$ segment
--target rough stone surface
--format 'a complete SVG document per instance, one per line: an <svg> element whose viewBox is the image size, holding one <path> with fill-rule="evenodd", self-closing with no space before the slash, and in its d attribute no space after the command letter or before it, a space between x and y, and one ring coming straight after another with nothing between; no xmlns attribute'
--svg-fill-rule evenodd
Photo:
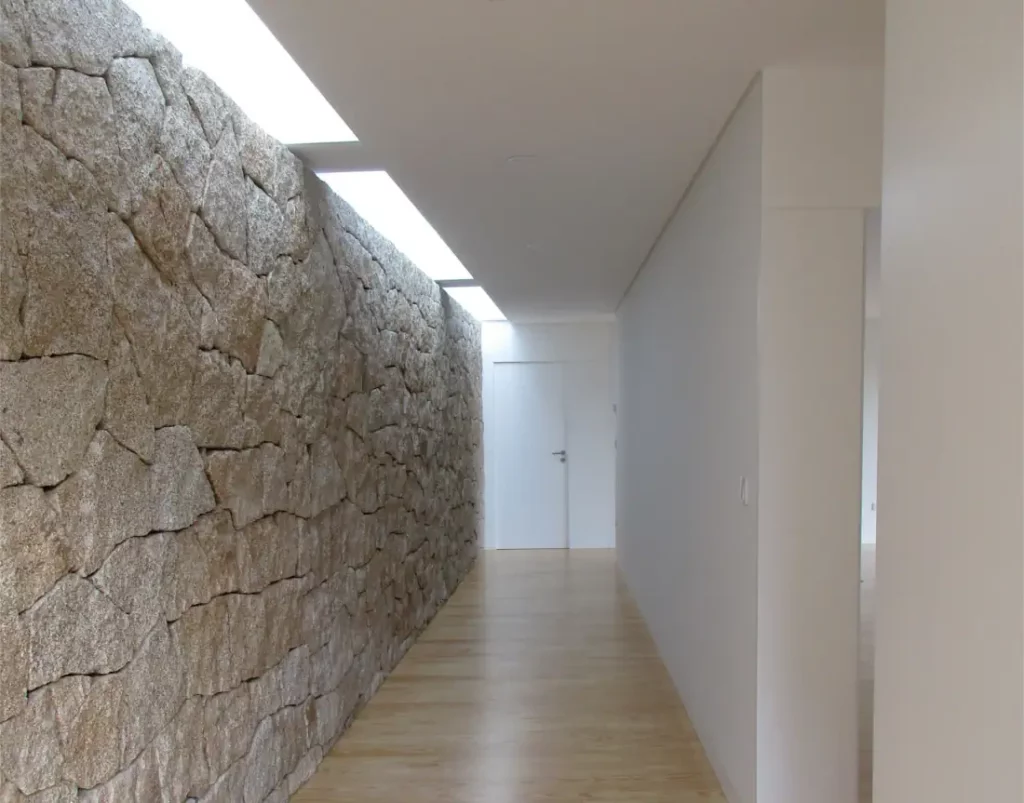
<svg viewBox="0 0 1024 803"><path fill-rule="evenodd" d="M150 60L138 58L125 58L112 61L107 78L116 120L117 141L122 157L130 163L148 161L149 156L155 152L165 113L165 100Z"/></svg>
<svg viewBox="0 0 1024 803"><path fill-rule="evenodd" d="M170 168L161 157L155 156L138 177L132 201L133 216L131 226L140 246L166 280L178 286L182 285L186 270L184 258L190 211L188 198L185 192L177 183Z"/></svg>
<svg viewBox="0 0 1024 803"><path fill-rule="evenodd" d="M238 146L233 127L229 125L225 129L214 149L201 207L203 216L217 240L218 245L233 258L245 262L247 257L247 230L248 226L245 181Z"/></svg>
<svg viewBox="0 0 1024 803"><path fill-rule="evenodd" d="M119 152L113 103L105 80L101 77L92 77L70 70L58 70L55 84L52 115L53 142L63 154L80 162L94 175L97 182L104 191L109 202L125 209L125 164Z"/></svg>
<svg viewBox="0 0 1024 803"><path fill-rule="evenodd" d="M167 110L163 127L158 144L160 153L170 166L174 175L189 197L192 209L198 209L202 200L212 155L211 147L205 138L198 122L193 116L187 104L169 106Z"/></svg>
<svg viewBox="0 0 1024 803"><path fill-rule="evenodd" d="M308 507L307 517L314 517L341 501L346 493L343 473L336 459L332 445L326 436L321 436L311 446L309 450L310 457Z"/></svg>
<svg viewBox="0 0 1024 803"><path fill-rule="evenodd" d="M53 689L45 688L30 694L21 714L0 724L0 773L7 777L22 794L31 795L54 786L61 781L64 766L57 714L53 698Z"/></svg>
<svg viewBox="0 0 1024 803"><path fill-rule="evenodd" d="M20 355L20 320L18 313L23 293L23 254L27 249L30 226L28 211L32 204L41 199L27 197L25 191L29 186L25 179L25 168L30 156L26 144L26 132L32 130L23 124L19 71L7 63L0 63L0 167L3 177L0 187L0 209L3 213L5 224L0 230L0 266L4 283L19 282L16 288L0 286L2 310L5 314L0 329L0 356L4 359L17 359ZM8 31L7 26L0 26L0 31ZM14 318L6 318L13 311Z"/></svg>
<svg viewBox="0 0 1024 803"><path fill-rule="evenodd" d="M258 803L265 800L285 778L291 768L296 767L307 750L309 743L305 706L285 708L270 718L263 721L257 729L250 752L249 769L244 783L242 800L246 803Z"/></svg>
<svg viewBox="0 0 1024 803"><path fill-rule="evenodd" d="M52 492L51 499L59 515L69 568L87 575L97 570L114 548L128 538L149 532L154 522L150 470L137 455L121 446L109 433L101 430L96 433L78 470Z"/></svg>
<svg viewBox="0 0 1024 803"><path fill-rule="evenodd" d="M174 292L146 256L129 228L113 215L107 215L107 237L114 291L115 313L132 346L134 358L157 426L182 423L191 397L191 388L198 355L198 330L181 296Z"/></svg>
<svg viewBox="0 0 1024 803"><path fill-rule="evenodd" d="M236 762L245 756L251 744L257 722L252 703L249 684L242 684L233 690L208 698L205 707L205 728L208 735L206 749L211 775L214 780L229 769Z"/></svg>
<svg viewBox="0 0 1024 803"><path fill-rule="evenodd" d="M226 123L231 119L232 103L223 96L214 82L202 72L188 66L182 71L181 78L182 88L198 118L208 141L214 143L219 141Z"/></svg>
<svg viewBox="0 0 1024 803"><path fill-rule="evenodd" d="M67 564L58 516L48 502L41 489L25 485L0 490L0 554L4 558L0 563L0 614L7 612L16 613L25 610L54 585L67 569Z"/></svg>
<svg viewBox="0 0 1024 803"><path fill-rule="evenodd" d="M294 794L311 778L323 758L324 752L318 744L314 744L312 748L301 758L295 768L286 778L284 784L284 794L281 800L285 802ZM314 731L307 736L308 740L317 738L318 732Z"/></svg>
<svg viewBox="0 0 1024 803"><path fill-rule="evenodd" d="M101 785L80 793L78 803L163 803L186 801L207 788L208 767L203 750L202 698L192 698L183 705L174 719L129 767Z"/></svg>
<svg viewBox="0 0 1024 803"><path fill-rule="evenodd" d="M215 503L210 485L204 472L202 462L190 431L184 427L170 427L156 431L155 459L152 470L153 518L153 529L166 530L176 530L183 529L191 524L202 514L214 509Z"/></svg>
<svg viewBox="0 0 1024 803"><path fill-rule="evenodd" d="M27 67L31 62L31 55L28 38L27 12L25 6L25 0L0 0L0 18L3 23L0 27L0 58L5 64L23 67Z"/></svg>
<svg viewBox="0 0 1024 803"><path fill-rule="evenodd" d="M209 787L210 770L204 742L207 731L204 715L205 702L203 698L194 697L187 700L171 724L161 732L147 752L152 757L149 763L155 766L158 783L152 784L153 791L148 791L147 795L137 795L136 800L140 803L157 799L157 788L163 801L180 801L204 793ZM217 733L213 738L220 738L225 734ZM144 753L139 762L145 761L147 757Z"/></svg>
<svg viewBox="0 0 1024 803"><path fill-rule="evenodd" d="M46 139L53 139L53 102L57 71L47 67L24 69L19 71L22 112L24 122L33 128Z"/></svg>
<svg viewBox="0 0 1024 803"><path fill-rule="evenodd" d="M137 15L120 2L88 0L32 0L28 3L27 26L33 63L56 67L66 67L91 75L101 76L108 68L113 57L117 55L149 55L154 45L152 37L143 27Z"/></svg>
<svg viewBox="0 0 1024 803"><path fill-rule="evenodd" d="M259 358L267 305L267 295L264 283L258 279L242 264L230 258L220 250L211 232L198 217L193 217L189 235L188 252L192 275L197 287L210 304L215 320L213 328L213 344L222 351L239 359L249 372L254 371Z"/></svg>
<svg viewBox="0 0 1024 803"><path fill-rule="evenodd" d="M164 611L163 584L167 554L174 541L175 533L158 533L149 536L131 538L116 548L98 571L90 578L95 587L121 611L130 617L132 630L137 637L145 636L161 618Z"/></svg>
<svg viewBox="0 0 1024 803"><path fill-rule="evenodd" d="M24 618L29 631L31 660L28 686L34 689L52 682L66 675L108 674L122 668L131 659L135 646L129 617L88 581L71 573L26 613Z"/></svg>
<svg viewBox="0 0 1024 803"><path fill-rule="evenodd" d="M94 787L130 764L175 715L184 701L184 680L179 655L165 625L160 625L149 635L130 664L119 673L94 679L76 714L63 724L64 776L82 788Z"/></svg>
<svg viewBox="0 0 1024 803"><path fill-rule="evenodd" d="M242 789L248 768L247 758L243 758L232 765L230 769L221 776L213 785L208 792L199 799L199 803L237 803L242 800Z"/></svg>
<svg viewBox="0 0 1024 803"><path fill-rule="evenodd" d="M238 532L236 537L238 562L239 590L246 593L255 593L261 591L274 582L295 576L298 556L298 543L294 536L294 527L283 521L289 514L282 513L253 522Z"/></svg>
<svg viewBox="0 0 1024 803"><path fill-rule="evenodd" d="M244 419L246 384L246 371L238 361L233 361L216 351L200 351L192 392L192 396L186 420L198 447L239 449L247 444L247 429Z"/></svg>
<svg viewBox="0 0 1024 803"><path fill-rule="evenodd" d="M298 705L307 699L310 693L310 672L309 649L305 645L290 652L282 661L259 678L249 684L251 696L253 714L258 722L284 707Z"/></svg>
<svg viewBox="0 0 1024 803"><path fill-rule="evenodd" d="M0 803L78 803L78 793L76 787L66 783L58 785L29 796L23 795L13 783L4 785L0 779Z"/></svg>
<svg viewBox="0 0 1024 803"><path fill-rule="evenodd" d="M4 646L0 653L0 723L19 713L25 704L25 697L28 687L28 663L29 659L28 638L24 624L19 617L11 613L0 613L0 643Z"/></svg>
<svg viewBox="0 0 1024 803"><path fill-rule="evenodd" d="M256 375L247 375L246 380L246 400L245 417L255 425L260 437L261 442L269 442L280 446L286 433L294 424L294 419L286 412L282 410L280 401L281 389L269 379Z"/></svg>
<svg viewBox="0 0 1024 803"><path fill-rule="evenodd" d="M256 448L239 451L219 451L210 453L206 462L206 468L219 502L231 511L235 526L242 527L268 514L287 509L289 500L288 483L290 478L284 450L272 444L265 443Z"/></svg>
<svg viewBox="0 0 1024 803"><path fill-rule="evenodd" d="M303 189L303 171L301 163L285 146L275 140L241 113L234 117L241 154L241 161L246 174L281 206L301 193Z"/></svg>
<svg viewBox="0 0 1024 803"><path fill-rule="evenodd" d="M0 363L0 435L12 451L29 481L43 487L55 485L74 470L82 459L103 413L107 380L107 370L102 362L79 355Z"/></svg>
<svg viewBox="0 0 1024 803"><path fill-rule="evenodd" d="M261 131L203 74L187 67L167 41L146 32L119 0L0 0L0 443L0 803L283 803L302 784L470 568L476 553L481 428L479 326L302 166L292 153Z"/></svg>
<svg viewBox="0 0 1024 803"><path fill-rule="evenodd" d="M192 526L177 534L169 541L161 583L162 603L167 621L177 620L189 607L207 603L214 597L238 590L239 586L236 537L229 512L222 510L201 518Z"/></svg>
<svg viewBox="0 0 1024 803"><path fill-rule="evenodd" d="M147 463L152 463L155 445L154 421L141 380L134 363L131 347L127 340L122 339L112 350L108 364L109 370L105 413L103 425L119 443L134 452Z"/></svg>
<svg viewBox="0 0 1024 803"><path fill-rule="evenodd" d="M25 256L18 252L17 244L13 229L5 212L8 207L0 197L0 216L9 222L0 228L0 360L16 360L23 354L23 326L20 314L25 293ZM0 164L0 169L4 169L5 182L9 175L4 166ZM3 192L3 186L0 182L0 196ZM0 87L0 91L7 91L5 87ZM0 126L8 125L0 120ZM0 129L0 138L5 133Z"/></svg>
<svg viewBox="0 0 1024 803"><path fill-rule="evenodd" d="M284 348L280 333L273 321L265 321L262 335L256 372L261 375L270 378L276 374L285 359Z"/></svg>
<svg viewBox="0 0 1024 803"><path fill-rule="evenodd" d="M21 317L24 328L24 351L33 356L71 353L85 354L101 359L108 356L112 315L109 272L102 223L106 205L93 177L79 162L65 160L52 145L39 139L34 131L26 130L26 140L41 158L24 161L23 166L25 182L48 182L49 197L32 206L32 230L24 260L25 294Z"/></svg>
<svg viewBox="0 0 1024 803"><path fill-rule="evenodd" d="M190 608L172 626L172 632L186 665L189 693L208 695L230 690L246 679L262 674L279 662L301 639L301 595L306 586L305 579L283 580L267 588L260 594L230 594L214 598L210 603Z"/></svg>
<svg viewBox="0 0 1024 803"><path fill-rule="evenodd" d="M13 452L0 440L0 488L16 485L20 484L24 479L24 475L14 456Z"/></svg>
<svg viewBox="0 0 1024 803"><path fill-rule="evenodd" d="M258 276L269 273L286 250L286 222L284 213L279 205L250 179L247 183L247 197L249 266Z"/></svg>

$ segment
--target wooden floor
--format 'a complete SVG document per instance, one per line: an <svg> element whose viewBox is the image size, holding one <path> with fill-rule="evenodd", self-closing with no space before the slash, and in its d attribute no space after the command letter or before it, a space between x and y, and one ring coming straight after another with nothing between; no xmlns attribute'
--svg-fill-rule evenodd
<svg viewBox="0 0 1024 803"><path fill-rule="evenodd" d="M293 801L300 803L531 803L569 801L621 803L725 803L725 799L643 623L616 573L614 551L483 552L475 569Z"/></svg>

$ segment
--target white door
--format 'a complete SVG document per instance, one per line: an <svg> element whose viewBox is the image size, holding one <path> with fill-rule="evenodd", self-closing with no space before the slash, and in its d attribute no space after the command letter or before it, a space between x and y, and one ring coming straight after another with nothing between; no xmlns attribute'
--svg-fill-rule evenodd
<svg viewBox="0 0 1024 803"><path fill-rule="evenodd" d="M497 548L502 549L559 549L568 547L567 506L567 468L563 370L558 363L496 363L495 367L496 457Z"/></svg>

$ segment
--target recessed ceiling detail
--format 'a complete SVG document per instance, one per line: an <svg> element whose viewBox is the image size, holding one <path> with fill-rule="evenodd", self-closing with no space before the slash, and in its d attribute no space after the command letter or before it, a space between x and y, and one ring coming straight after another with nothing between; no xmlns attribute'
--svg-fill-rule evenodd
<svg viewBox="0 0 1024 803"><path fill-rule="evenodd" d="M434 280L470 279L471 275L435 230L386 171L354 171L350 172L320 172L319 177L352 206L359 215L403 252L409 259Z"/></svg>
<svg viewBox="0 0 1024 803"><path fill-rule="evenodd" d="M481 286L470 287L446 287L445 291L479 321L503 321L508 319L488 295Z"/></svg>
<svg viewBox="0 0 1024 803"><path fill-rule="evenodd" d="M302 0L250 0L251 4L371 150L377 167L387 170L511 320L566 320L611 314L733 108L756 73L766 66L815 63L880 64L883 48L884 0L467 0ZM318 162L317 169L353 169L353 165Z"/></svg>
<svg viewBox="0 0 1024 803"><path fill-rule="evenodd" d="M357 213L381 234L386 237L418 267L431 278L438 282L448 294L479 320L506 320L505 316L447 245L431 225L386 171L319 172L318 176L354 208Z"/></svg>

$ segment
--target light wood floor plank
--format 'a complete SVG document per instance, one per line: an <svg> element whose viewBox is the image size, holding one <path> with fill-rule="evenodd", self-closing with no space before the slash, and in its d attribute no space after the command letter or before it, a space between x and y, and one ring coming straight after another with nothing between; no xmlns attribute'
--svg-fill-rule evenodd
<svg viewBox="0 0 1024 803"><path fill-rule="evenodd" d="M537 803L557 801L590 801L598 803L726 803L717 782L644 625L616 572L614 551L483 552L476 568L395 670L307 784L292 800L296 803Z"/></svg>

